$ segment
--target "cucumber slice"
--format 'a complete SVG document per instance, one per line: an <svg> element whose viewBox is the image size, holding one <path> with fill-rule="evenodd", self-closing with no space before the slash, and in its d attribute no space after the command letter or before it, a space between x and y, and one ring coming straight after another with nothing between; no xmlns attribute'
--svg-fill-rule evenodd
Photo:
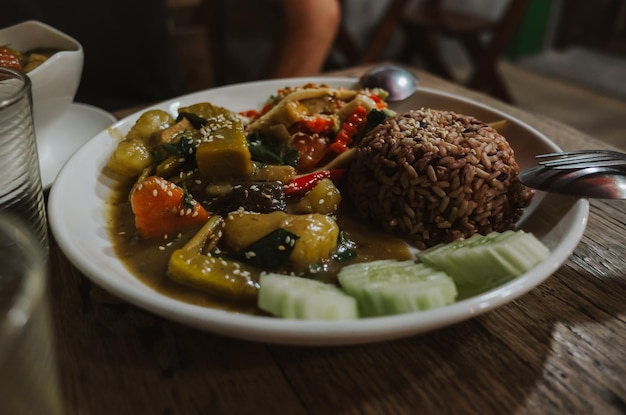
<svg viewBox="0 0 626 415"><path fill-rule="evenodd" d="M272 273L264 273L260 275L257 305L263 310L280 317L292 319L327 320L342 320L358 318L358 309L356 300L344 292L337 286L301 277Z"/></svg>
<svg viewBox="0 0 626 415"><path fill-rule="evenodd" d="M479 286L485 288L503 283L526 272L548 257L550 253L549 249L531 233L520 231L506 231L501 233L493 232L486 236L476 235L464 240L460 240L447 245L437 246L417 254L418 259L426 265L443 271L453 278L457 286Z"/></svg>
<svg viewBox="0 0 626 415"><path fill-rule="evenodd" d="M361 316L373 316L397 314L440 307L454 302L457 294L456 285L444 272L438 271L424 265L409 261L380 260L367 263L359 263L346 266L337 274L340 284L346 292L357 299Z"/></svg>

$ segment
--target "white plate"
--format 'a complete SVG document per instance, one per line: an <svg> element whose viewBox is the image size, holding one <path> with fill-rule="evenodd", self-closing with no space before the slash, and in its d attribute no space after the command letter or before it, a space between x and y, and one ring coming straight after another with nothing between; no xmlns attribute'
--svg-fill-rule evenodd
<svg viewBox="0 0 626 415"><path fill-rule="evenodd" d="M116 257L107 234L105 206L112 184L112 179L102 174L102 167L118 142L105 131L97 135L77 152L63 168L51 190L48 209L51 228L61 248L76 267L100 286L123 299L154 313L196 328L228 336L264 342L309 345L330 345L368 343L399 338L425 332L468 319L512 301L539 284L556 271L578 244L586 226L589 205L586 200L538 193L520 221L520 227L533 232L552 250L550 257L529 272L502 286L481 295L437 309L394 316L362 319L344 322L299 321L241 314L187 304L158 293L135 278ZM508 138L522 167L531 166L533 154L559 149L551 141L531 127L503 113L455 96L423 88L419 93L397 108L401 111L424 106L449 109L476 116L485 121L509 120L502 133ZM300 85L310 81L335 86L354 86L356 80L347 78L309 78L248 83L204 91L164 102L154 107L176 113L177 108L199 102L208 101L235 111L259 108L267 97L286 85ZM138 117L138 112L118 122L114 127L125 133Z"/></svg>
<svg viewBox="0 0 626 415"><path fill-rule="evenodd" d="M42 182L44 189L50 188L63 165L77 149L96 134L115 122L116 118L112 114L93 106L85 104L73 103L60 117L56 122L45 131L44 136L37 138Z"/></svg>

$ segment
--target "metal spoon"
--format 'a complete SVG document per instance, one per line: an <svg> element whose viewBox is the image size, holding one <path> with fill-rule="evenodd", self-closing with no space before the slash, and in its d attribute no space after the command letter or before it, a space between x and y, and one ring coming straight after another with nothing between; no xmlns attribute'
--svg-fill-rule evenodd
<svg viewBox="0 0 626 415"><path fill-rule="evenodd" d="M361 85L366 88L381 88L386 90L389 94L387 101L401 101L406 99L412 95L417 90L418 84L418 79L413 73L401 67L390 65L374 66L361 76L360 81Z"/></svg>
<svg viewBox="0 0 626 415"><path fill-rule="evenodd" d="M521 183L532 188L549 192L589 198L610 199L626 199L626 173L622 170L609 167L590 167L571 171L557 170L538 165L522 171L518 176Z"/></svg>

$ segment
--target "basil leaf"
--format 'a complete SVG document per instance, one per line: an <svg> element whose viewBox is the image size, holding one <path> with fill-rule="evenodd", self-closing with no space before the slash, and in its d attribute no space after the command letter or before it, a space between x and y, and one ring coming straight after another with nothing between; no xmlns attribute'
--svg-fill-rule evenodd
<svg viewBox="0 0 626 415"><path fill-rule="evenodd" d="M340 230L337 243L337 247L333 255L333 259L340 261L344 261L357 256L357 244L353 241L347 238L344 231Z"/></svg>
<svg viewBox="0 0 626 415"><path fill-rule="evenodd" d="M254 242L245 249L243 251L239 259L243 262L261 268L274 269L286 263L294 248L296 241L301 238L283 228L278 228L265 236Z"/></svg>
<svg viewBox="0 0 626 415"><path fill-rule="evenodd" d="M254 133L248 136L248 147L253 161L269 164L289 165L296 168L299 158L299 153L295 148L285 145L284 145L271 137L267 137L258 133Z"/></svg>
<svg viewBox="0 0 626 415"><path fill-rule="evenodd" d="M282 164L283 162L282 158L277 154L271 150L260 141L249 141L248 144L249 152L250 150L252 160L260 162L267 164Z"/></svg>
<svg viewBox="0 0 626 415"><path fill-rule="evenodd" d="M195 129L200 129L203 125L207 124L208 120L195 114L186 112L181 112L179 115L179 120L181 116L182 117L186 118L192 125Z"/></svg>

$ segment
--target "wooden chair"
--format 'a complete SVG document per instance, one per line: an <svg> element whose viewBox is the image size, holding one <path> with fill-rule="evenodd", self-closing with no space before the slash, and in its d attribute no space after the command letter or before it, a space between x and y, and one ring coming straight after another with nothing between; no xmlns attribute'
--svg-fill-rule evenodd
<svg viewBox="0 0 626 415"><path fill-rule="evenodd" d="M395 27L401 27L407 37L404 50L399 59L408 64L417 53L423 57L427 69L447 79L456 80L451 72L442 55L439 44L439 35L457 40L466 50L472 61L473 71L466 82L467 86L486 92L508 102L513 101L497 70L497 65L520 23L531 0L510 0L503 13L496 19L485 18L447 9L442 0L426 0L418 10L410 11L408 0L393 0L372 37L372 41L362 55L361 63L371 63L377 60L390 39Z"/></svg>

